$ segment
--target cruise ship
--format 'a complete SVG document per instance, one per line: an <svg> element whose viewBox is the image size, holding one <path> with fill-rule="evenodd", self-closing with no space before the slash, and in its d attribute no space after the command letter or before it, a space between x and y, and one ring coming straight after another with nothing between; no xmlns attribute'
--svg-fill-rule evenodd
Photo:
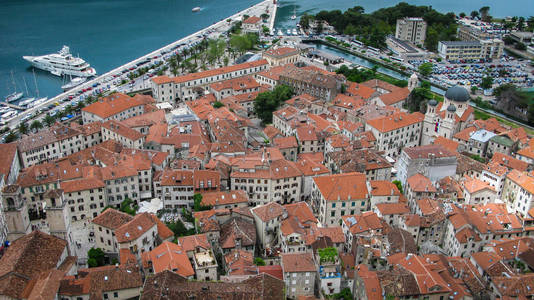
<svg viewBox="0 0 534 300"><path fill-rule="evenodd" d="M37 68L48 71L57 76L70 75L81 77L86 77L95 76L96 72L94 68L90 67L90 65L82 59L78 57L73 57L68 46L63 46L63 48L57 53L40 56L23 56L23 58Z"/></svg>

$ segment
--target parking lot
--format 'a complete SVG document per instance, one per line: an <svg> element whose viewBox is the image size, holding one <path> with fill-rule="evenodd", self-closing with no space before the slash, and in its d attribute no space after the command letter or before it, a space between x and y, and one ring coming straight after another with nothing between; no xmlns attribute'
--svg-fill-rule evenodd
<svg viewBox="0 0 534 300"><path fill-rule="evenodd" d="M504 84L510 83L522 87L532 87L534 84L533 68L527 62L504 56L501 60L487 63L460 63L456 64L445 62L438 62L434 60L426 61L412 61L408 62L416 69L424 62L433 62L433 69L431 77L432 82L446 86L456 85L473 86L480 86L483 77L489 76L493 78L494 87Z"/></svg>

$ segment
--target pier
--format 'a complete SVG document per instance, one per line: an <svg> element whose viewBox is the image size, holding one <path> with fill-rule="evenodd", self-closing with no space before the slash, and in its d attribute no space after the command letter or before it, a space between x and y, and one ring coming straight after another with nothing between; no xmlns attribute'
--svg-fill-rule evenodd
<svg viewBox="0 0 534 300"><path fill-rule="evenodd" d="M32 115L41 108L57 102L61 103L71 95L75 95L84 89L91 87L95 84L105 85L110 84L108 78L117 75L121 76L125 75L122 71L131 67L135 67L137 63L149 61L156 56L161 57L163 52L168 52L173 51L182 44L188 45L194 42L198 42L204 38L204 34L209 31L216 31L221 33L231 28L232 23L226 21L229 19L234 20L243 17L243 15L255 15L259 16L267 10L270 12L270 16L269 25L273 26L276 13L276 4L271 0L266 0L241 11L231 16L224 18L220 21L213 24L201 30L191 34L181 39L125 64L94 78L66 92L59 94L45 102L24 111L13 118L6 121L10 128L15 128L20 120L28 115ZM74 97L71 101L78 100L82 94ZM113 89L108 92L113 92Z"/></svg>
<svg viewBox="0 0 534 300"><path fill-rule="evenodd" d="M19 110L23 110L26 109L17 105L5 102L1 101L3 102L0 102L0 105L2 105L15 109Z"/></svg>

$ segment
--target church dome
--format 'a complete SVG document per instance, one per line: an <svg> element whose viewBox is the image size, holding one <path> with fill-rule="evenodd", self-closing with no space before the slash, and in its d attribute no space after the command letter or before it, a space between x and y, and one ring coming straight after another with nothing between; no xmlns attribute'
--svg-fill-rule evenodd
<svg viewBox="0 0 534 300"><path fill-rule="evenodd" d="M455 106L451 104L451 105L448 106L447 111L452 112L456 112L456 108Z"/></svg>
<svg viewBox="0 0 534 300"><path fill-rule="evenodd" d="M464 88L456 85L450 88L446 91L445 96L448 99L452 101L459 102L467 102L470 100L470 96L468 91Z"/></svg>
<svg viewBox="0 0 534 300"><path fill-rule="evenodd" d="M428 105L432 106L436 106L438 103L435 99L431 99L428 103Z"/></svg>

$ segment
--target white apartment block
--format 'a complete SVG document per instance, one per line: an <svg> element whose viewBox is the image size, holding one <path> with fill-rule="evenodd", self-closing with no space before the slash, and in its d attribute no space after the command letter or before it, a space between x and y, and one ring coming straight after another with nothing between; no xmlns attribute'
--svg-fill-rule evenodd
<svg viewBox="0 0 534 300"><path fill-rule="evenodd" d="M402 40L408 41L414 44L419 45L423 45L426 37L426 31L427 25L425 21L421 18L413 18L407 17L402 19L397 19L396 26L395 38Z"/></svg>
<svg viewBox="0 0 534 300"><path fill-rule="evenodd" d="M152 78L152 93L157 102L169 102L173 103L176 100L195 100L197 96L202 95L208 90L210 84L243 76L255 74L268 68L268 64L266 60L262 60L235 65L212 70L189 74L177 77L160 76Z"/></svg>

